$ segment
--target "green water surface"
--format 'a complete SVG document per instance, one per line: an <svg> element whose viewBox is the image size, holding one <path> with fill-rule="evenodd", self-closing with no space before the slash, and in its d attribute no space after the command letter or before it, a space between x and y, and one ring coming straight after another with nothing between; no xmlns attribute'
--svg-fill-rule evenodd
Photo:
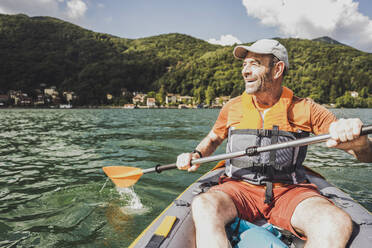
<svg viewBox="0 0 372 248"><path fill-rule="evenodd" d="M62 110L34 109L1 109L0 114L0 247L127 247L158 214L191 183L212 167L213 163L206 164L195 173L173 170L158 174L145 174L134 187L125 192L118 191L111 182L107 182L101 166L121 165L148 168L160 164L174 163L178 153L191 151L209 131L218 115L219 110L200 109L194 110L157 109L153 110L139 109L132 110L116 109L97 109L93 110L79 109ZM372 209L372 165L358 162L351 156L339 150L326 148L323 144L311 145L305 164L314 168L328 178L328 180L350 194L371 212ZM331 110L339 117L358 117L367 123L372 123L372 109ZM216 153L223 153L225 148L221 146Z"/></svg>

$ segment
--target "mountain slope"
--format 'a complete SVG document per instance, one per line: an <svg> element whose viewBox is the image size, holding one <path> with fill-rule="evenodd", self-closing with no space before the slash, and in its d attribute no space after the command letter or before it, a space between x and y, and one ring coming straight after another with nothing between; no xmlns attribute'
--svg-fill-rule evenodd
<svg viewBox="0 0 372 248"><path fill-rule="evenodd" d="M25 15L0 15L0 61L8 61L0 68L0 92L21 89L31 94L42 84L49 86L55 86L61 90L74 90L80 97L81 104L100 104L105 102L106 92L119 96L121 88L126 88L131 91L146 91L152 89L152 83L164 73L168 67L188 58L200 56L206 51L216 49L216 46L189 36L178 34L163 35L135 40L120 38L106 34L96 33L57 19L48 17L29 17Z"/></svg>
<svg viewBox="0 0 372 248"><path fill-rule="evenodd" d="M136 39L126 39L87 30L73 24L49 17L29 17L25 15L0 15L0 59L4 62L0 68L0 94L12 90L22 90L32 95L40 85L55 86L60 90L71 90L76 92L79 97L79 104L106 104L106 93L119 97L122 87L132 91L157 91L161 88L167 92L193 96L200 102L215 96L226 95L236 96L245 89L241 77L241 61L234 59L232 55L233 47L213 45L207 42L187 35L174 33ZM310 97L321 103L335 102L341 97L346 96L348 91L358 91L366 100L372 93L372 54L362 52L326 37L314 40L298 39L279 39L288 49L291 68L285 78L284 84L290 87L300 97Z"/></svg>

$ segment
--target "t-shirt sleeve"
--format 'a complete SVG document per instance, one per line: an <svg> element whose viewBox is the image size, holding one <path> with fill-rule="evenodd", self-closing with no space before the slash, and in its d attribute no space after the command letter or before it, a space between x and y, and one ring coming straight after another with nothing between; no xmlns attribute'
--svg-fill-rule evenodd
<svg viewBox="0 0 372 248"><path fill-rule="evenodd" d="M337 120L336 116L330 111L324 107L314 102L311 102L310 109L311 107L310 113L310 117L313 133L317 135L322 134L328 133L329 132L329 128L331 123Z"/></svg>
<svg viewBox="0 0 372 248"><path fill-rule="evenodd" d="M221 110L215 123L212 129L212 130L216 135L222 139L223 139L227 138L228 134L228 129L227 125L228 117L229 105L231 104L225 104Z"/></svg>

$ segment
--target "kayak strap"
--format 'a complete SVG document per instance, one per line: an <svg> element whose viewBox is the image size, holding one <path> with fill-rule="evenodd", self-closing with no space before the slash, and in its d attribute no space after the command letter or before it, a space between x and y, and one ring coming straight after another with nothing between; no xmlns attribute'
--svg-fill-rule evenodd
<svg viewBox="0 0 372 248"><path fill-rule="evenodd" d="M201 184L196 188L193 190L193 194L196 195L207 192L210 188L214 186L219 184L219 183L212 181L208 181L206 182L205 182Z"/></svg>
<svg viewBox="0 0 372 248"><path fill-rule="evenodd" d="M145 247L146 248L156 248L160 247L161 243L166 239L173 226L177 219L177 217L173 216L166 216L163 220L162 222L156 230L150 240Z"/></svg>
<svg viewBox="0 0 372 248"><path fill-rule="evenodd" d="M179 207L183 206L186 207L190 207L191 204L188 202L181 199L178 199L174 201L175 206Z"/></svg>

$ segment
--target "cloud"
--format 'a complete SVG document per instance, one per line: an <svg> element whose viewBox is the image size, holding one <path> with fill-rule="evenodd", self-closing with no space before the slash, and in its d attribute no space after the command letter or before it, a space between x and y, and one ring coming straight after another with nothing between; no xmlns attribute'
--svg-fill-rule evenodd
<svg viewBox="0 0 372 248"><path fill-rule="evenodd" d="M278 28L278 31L285 36L310 39L325 36L329 36L339 41L350 45L365 51L372 52L372 20L358 11L358 3L351 0L267 0L263 1L251 0L241 0L246 9L248 15L257 18L264 25Z"/></svg>
<svg viewBox="0 0 372 248"><path fill-rule="evenodd" d="M242 42L238 39L230 34L226 34L228 35L221 35L220 40L215 40L217 39L212 38L208 40L209 43L214 44L226 46L237 44L241 44Z"/></svg>
<svg viewBox="0 0 372 248"><path fill-rule="evenodd" d="M5 14L15 14L22 13L26 14L30 16L51 16L59 18L76 23L77 19L81 19L84 17L87 10L87 4L82 0L15 0L0 0L0 13Z"/></svg>
<svg viewBox="0 0 372 248"><path fill-rule="evenodd" d="M87 5L81 0L69 0L71 1L67 1L67 16L68 16L73 19L78 19L84 16L85 13L87 9Z"/></svg>
<svg viewBox="0 0 372 248"><path fill-rule="evenodd" d="M26 0L1 0L0 3L0 13L5 14L17 14L22 13L34 16L43 15L47 14L45 13L50 13L50 15L55 15L58 11L58 1L56 0L32 0L34 1Z"/></svg>

